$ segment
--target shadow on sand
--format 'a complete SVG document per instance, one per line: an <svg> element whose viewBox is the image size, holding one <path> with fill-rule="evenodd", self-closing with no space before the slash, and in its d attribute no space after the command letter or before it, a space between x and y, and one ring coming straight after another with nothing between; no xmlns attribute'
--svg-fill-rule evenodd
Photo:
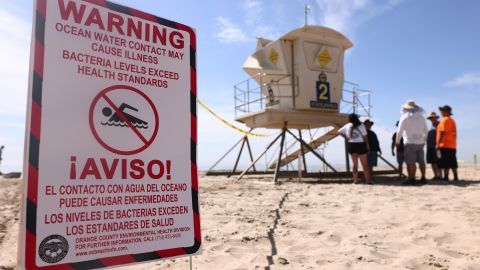
<svg viewBox="0 0 480 270"><path fill-rule="evenodd" d="M480 184L480 180L461 180L455 181L433 180L427 180L427 185L405 185L401 184L406 180L404 179L400 179L396 176L375 176L374 181L376 182L373 186L377 185L388 186L400 186L405 187L409 186L414 187L434 185L435 186L447 186L466 187ZM294 183L317 184L339 184L352 185L352 179L350 178L335 179L323 178L319 179L317 178L304 178L300 179L296 178L288 178L280 180L280 182L289 183ZM366 185L361 180L358 185Z"/></svg>

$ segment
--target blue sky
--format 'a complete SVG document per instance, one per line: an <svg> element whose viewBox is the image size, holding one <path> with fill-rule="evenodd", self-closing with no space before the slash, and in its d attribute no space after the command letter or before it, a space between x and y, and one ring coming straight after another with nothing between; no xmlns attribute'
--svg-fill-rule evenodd
<svg viewBox="0 0 480 270"><path fill-rule="evenodd" d="M356 82L364 89L372 90L372 116L375 123L374 129L381 139L381 146L390 159L389 145L395 122L399 117L400 106L408 99L413 99L427 111L436 110L439 105L448 104L452 106L458 129L458 159L472 161L473 154L479 153L480 141L477 134L480 127L475 110L480 104L477 97L480 87L480 37L478 33L480 1L472 0L326 0L310 1L288 0L252 0L156 1L152 0L138 1L116 0L120 4L127 5L172 20L184 23L197 30L197 61L199 98L216 112L230 122L234 123L233 85L248 78L242 70L243 61L255 50L257 37L276 39L287 32L304 24L304 4L311 5L308 23L331 27L345 34L354 43L345 60L345 80ZM3 172L20 171L22 167L31 25L33 6L32 1L20 0L0 0L0 144L6 145L1 166ZM206 169L242 136L223 125L199 107L199 169ZM327 157L333 164L341 164L345 158L343 152L338 150L342 143L339 139L330 143L325 152ZM258 154L269 139L254 139L254 152ZM231 167L231 159L219 166ZM270 130L258 130L264 133L275 133ZM245 129L239 122L235 125Z"/></svg>

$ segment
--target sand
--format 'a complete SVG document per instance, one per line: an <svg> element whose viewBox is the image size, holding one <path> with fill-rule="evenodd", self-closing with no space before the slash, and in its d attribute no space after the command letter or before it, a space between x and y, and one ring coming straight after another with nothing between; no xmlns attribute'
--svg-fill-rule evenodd
<svg viewBox="0 0 480 270"><path fill-rule="evenodd" d="M203 245L201 253L192 258L193 269L395 269L462 269L469 270L480 269L480 170L463 166L460 170L461 181L453 186L437 181L424 186L402 186L394 176L379 177L377 185L353 185L345 181L323 181L316 179L281 179L278 185L273 184L269 176L250 176L238 181L233 178L200 176L200 198ZM20 196L20 180L0 179L0 269L10 269L15 266ZM189 269L188 257L124 267L119 269Z"/></svg>

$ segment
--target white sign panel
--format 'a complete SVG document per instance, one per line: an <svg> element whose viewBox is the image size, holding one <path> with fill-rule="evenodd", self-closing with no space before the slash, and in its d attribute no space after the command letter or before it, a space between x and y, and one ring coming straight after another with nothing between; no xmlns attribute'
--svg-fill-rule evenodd
<svg viewBox="0 0 480 270"><path fill-rule="evenodd" d="M37 0L32 41L32 56L26 146L24 202L19 250L21 267L25 269L91 269L194 254L201 246L198 205L198 184L196 164L196 56L195 33L190 27L123 6L102 0L75 1L67 0Z"/></svg>

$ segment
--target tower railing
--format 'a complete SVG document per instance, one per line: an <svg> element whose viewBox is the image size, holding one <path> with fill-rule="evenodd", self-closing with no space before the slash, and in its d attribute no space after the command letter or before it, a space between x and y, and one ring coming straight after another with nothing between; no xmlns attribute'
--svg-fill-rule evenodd
<svg viewBox="0 0 480 270"><path fill-rule="evenodd" d="M288 74L268 74L270 81L264 80L267 74L263 73L261 73L256 76L238 83L234 85L234 95L235 117L253 112L262 110L267 107L270 101L270 97L262 92L263 89L268 94L268 88L274 89L285 86L291 87L295 85L292 95L275 95L275 100L287 99L291 99L293 103L293 97L298 95L298 77L295 77L295 82L293 85L290 83L279 83L283 80L292 76ZM275 76L275 81L270 79Z"/></svg>
<svg viewBox="0 0 480 270"><path fill-rule="evenodd" d="M372 90L361 89L358 84L348 81L344 81L344 87L341 102L342 100L341 112L349 114L354 113L360 116L365 117L371 118L371 108L372 110L371 100Z"/></svg>
<svg viewBox="0 0 480 270"><path fill-rule="evenodd" d="M238 83L234 85L234 96L235 118L253 112L259 111L264 109L270 101L269 96L263 93L268 93L268 87L274 89L281 86L292 86L292 84L278 83L285 78L290 77L288 74L273 75L279 78L273 81L267 82L264 79L267 74L261 73L256 76ZM359 85L353 82L344 81L344 86L341 102L340 112L348 114L353 113L358 114L359 116L371 118L371 99L372 91L359 88ZM292 91L292 95L275 96L275 99L292 99L293 103L293 97L298 95L298 76L295 79L295 91ZM272 74L268 74L269 78L272 78Z"/></svg>

